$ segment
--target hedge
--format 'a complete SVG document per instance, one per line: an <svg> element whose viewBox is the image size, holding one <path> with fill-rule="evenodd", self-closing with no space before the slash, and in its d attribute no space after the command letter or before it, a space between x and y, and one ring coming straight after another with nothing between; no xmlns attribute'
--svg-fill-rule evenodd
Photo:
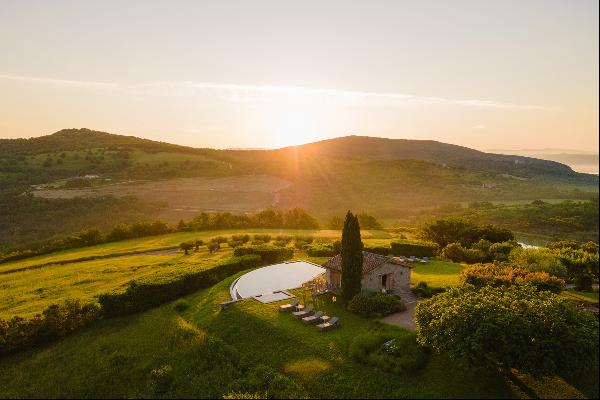
<svg viewBox="0 0 600 400"><path fill-rule="evenodd" d="M336 243L317 243L307 244L302 247L308 256L315 257L332 257L340 253L341 249L341 245L339 241L334 242Z"/></svg>
<svg viewBox="0 0 600 400"><path fill-rule="evenodd" d="M209 287L230 276L246 269L258 266L262 263L261 257L257 255L246 255L239 257L234 257L213 268L196 272L187 273L165 281L131 282L124 292L103 294L99 296L99 302L104 316L109 317L134 313L149 309L204 288Z"/></svg>
<svg viewBox="0 0 600 400"><path fill-rule="evenodd" d="M258 255L262 259L263 263L270 264L279 262L293 258L293 249L284 247L279 247L266 244L240 247L234 249L234 256L239 257L249 255Z"/></svg>
<svg viewBox="0 0 600 400"><path fill-rule="evenodd" d="M438 250L438 245L434 243L430 242L401 241L396 241L391 243L391 253L396 256L398 256L433 257L437 254Z"/></svg>
<svg viewBox="0 0 600 400"><path fill-rule="evenodd" d="M15 316L8 320L0 319L0 356L6 355L20 351L42 344L51 342L63 337L99 318L99 310L96 304L82 304L77 300L67 300L59 305L50 305L41 314L37 314L33 318L27 319Z"/></svg>
<svg viewBox="0 0 600 400"><path fill-rule="evenodd" d="M389 246L381 245L371 245L369 246L365 246L363 249L364 251L376 254L383 255L388 255L391 253L391 249Z"/></svg>
<svg viewBox="0 0 600 400"><path fill-rule="evenodd" d="M67 300L64 304L48 306L41 314L37 314L33 318L27 319L16 316L8 320L0 319L0 356L18 352L42 344L51 342L81 328L102 317L111 317L143 311L160 305L203 288L209 287L236 273L265 263L258 254L252 254L239 257L234 257L210 269L176 276L168 280L143 282L132 281L124 293L107 293L99 296L100 307L96 304L82 304L77 300Z"/></svg>

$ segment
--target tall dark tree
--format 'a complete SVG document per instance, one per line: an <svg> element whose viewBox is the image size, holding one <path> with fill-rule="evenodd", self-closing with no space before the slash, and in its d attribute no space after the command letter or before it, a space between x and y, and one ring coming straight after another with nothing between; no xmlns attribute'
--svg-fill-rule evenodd
<svg viewBox="0 0 600 400"><path fill-rule="evenodd" d="M342 265L342 296L345 301L349 301L357 294L361 291L361 285L363 258L362 250L363 246L361 239L359 221L349 210L346 216L342 233L341 251Z"/></svg>

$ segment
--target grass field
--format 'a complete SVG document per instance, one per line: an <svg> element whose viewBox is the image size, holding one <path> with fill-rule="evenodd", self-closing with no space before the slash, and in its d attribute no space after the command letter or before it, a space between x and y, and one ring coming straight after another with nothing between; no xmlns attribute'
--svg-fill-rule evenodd
<svg viewBox="0 0 600 400"><path fill-rule="evenodd" d="M159 254L145 254L159 249L176 248L181 242L194 239L200 239L207 241L214 236L229 236L240 231L214 231L210 232L184 232L104 244L59 252L8 263L0 264L0 317L7 318L17 315L24 317L32 316L50 305L72 298L88 301L95 299L98 295L110 291L124 289L130 281L168 276L189 271L195 271L212 267L220 261L232 255L232 250L226 244L217 252L210 255L204 245L198 253L193 252L186 257L180 250L173 253ZM262 229L245 232L251 234L268 233L274 236L278 234L295 235L311 235L316 238L329 239L339 238L339 231L266 230ZM381 242L393 237L390 233L382 231L363 231L363 237L366 243L373 241ZM310 257L301 251L297 251L293 258L307 260L321 264L327 261L329 257Z"/></svg>
<svg viewBox="0 0 600 400"><path fill-rule="evenodd" d="M528 397L520 388L494 370L466 369L442 356L434 355L420 372L397 376L351 361L348 357L349 342L358 334L370 331L385 331L400 335L407 334L403 329L386 325L348 313L337 303L324 299L319 307L340 318L341 327L325 334L294 319L290 315L277 313L277 304L264 305L254 300L245 300L219 312L217 303L228 299L228 287L235 277L231 277L209 289L198 292L185 298L189 308L181 314L176 313L172 303L137 315L102 321L47 347L23 353L0 360L0 397L111 397L220 397L236 389L235 383L260 366L266 365L296 382L306 397L393 398L492 398ZM527 376L520 376L534 394L581 398L598 396L597 388L586 379L575 386L556 376L540 381ZM172 383L165 391L157 393L150 371L163 367L170 368L169 376ZM215 336L224 343L214 341Z"/></svg>
<svg viewBox="0 0 600 400"><path fill-rule="evenodd" d="M415 285L420 282L426 282L429 286L436 287L440 287L455 286L459 284L460 275L464 265L457 263L436 260L432 260L426 264L417 264L413 269L411 273L411 284Z"/></svg>

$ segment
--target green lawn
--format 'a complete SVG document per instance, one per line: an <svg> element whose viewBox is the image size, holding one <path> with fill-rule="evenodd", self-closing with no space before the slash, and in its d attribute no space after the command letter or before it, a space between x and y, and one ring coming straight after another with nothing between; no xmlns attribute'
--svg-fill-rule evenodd
<svg viewBox="0 0 600 400"><path fill-rule="evenodd" d="M351 361L348 357L348 347L353 337L363 332L374 331L387 331L402 335L407 331L348 313L338 304L324 299L318 307L340 318L341 324L337 330L323 333L277 311L277 304L264 305L252 299L239 302L223 311L218 311L218 302L229 300L228 287L235 277L231 277L209 289L198 292L185 298L189 308L181 314L175 312L172 303L137 315L102 321L51 345L0 360L0 397L114 397L219 397L238 389L235 384L260 365L265 365L294 380L306 397L387 398L496 398L523 397L524 392L495 371L465 368L440 355L432 355L424 369L416 373L397 376ZM571 397L594 396L593 384L584 392L559 378L542 381L525 376L521 378L535 393ZM166 392L158 394L152 384L151 371L169 365L173 382ZM551 383L552 391L548 390L546 383ZM301 299L303 293L296 291Z"/></svg>
<svg viewBox="0 0 600 400"><path fill-rule="evenodd" d="M204 246L201 251L186 256L182 253L153 255L135 255L101 259L63 264L52 264L45 267L0 275L0 312L0 317L7 318L17 315L24 317L30 317L52 304L59 303L67 299L79 299L85 302L93 300L100 294L115 290L124 289L131 280L151 279L210 268L232 255L232 250L226 248L210 255Z"/></svg>
<svg viewBox="0 0 600 400"><path fill-rule="evenodd" d="M457 263L436 260L432 260L426 264L416 264L411 273L411 283L414 285L420 282L426 282L429 286L436 287L440 287L455 286L459 284L460 273L464 267L464 265Z"/></svg>

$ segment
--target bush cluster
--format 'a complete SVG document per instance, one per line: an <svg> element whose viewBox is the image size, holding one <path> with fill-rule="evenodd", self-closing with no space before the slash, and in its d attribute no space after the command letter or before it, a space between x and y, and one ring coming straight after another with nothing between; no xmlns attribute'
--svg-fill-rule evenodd
<svg viewBox="0 0 600 400"><path fill-rule="evenodd" d="M514 235L510 230L489 224L485 225L478 225L461 218L456 218L455 217L438 219L428 223L423 226L420 233L421 237L427 240L438 244L441 249L452 243L460 243L463 247L468 248L481 240L484 240L493 243L500 243L514 240Z"/></svg>
<svg viewBox="0 0 600 400"><path fill-rule="evenodd" d="M354 361L373 366L387 372L398 374L417 371L424 366L427 360L427 354L424 348L420 347L416 342L416 336L413 332L400 335L390 335L370 333L366 333L356 336L352 341L349 348L349 355Z"/></svg>
<svg viewBox="0 0 600 400"><path fill-rule="evenodd" d="M406 310L406 307L399 296L375 292L369 292L363 291L358 294L349 302L348 307L349 311L368 317L379 317Z"/></svg>
<svg viewBox="0 0 600 400"><path fill-rule="evenodd" d="M188 273L162 281L137 282L139 281L132 281L124 292L108 293L100 295L98 300L100 304L103 315L109 317L129 314L149 309L204 288L211 286L231 275L246 269L258 266L262 261L258 255L247 255L239 257L234 257L211 269Z"/></svg>
<svg viewBox="0 0 600 400"><path fill-rule="evenodd" d="M515 368L525 373L551 375L569 371L583 371L587 368L594 368L598 359L598 319L589 312L580 310L569 301L546 291L541 292L530 286L516 285L497 287L488 286L477 288L471 285L463 285L423 301L416 306L415 315L419 343L432 349L473 366L495 368Z"/></svg>
<svg viewBox="0 0 600 400"><path fill-rule="evenodd" d="M8 320L0 319L0 356L5 355L38 345L50 342L67 335L99 317L99 308L93 304L82 304L77 300L67 300L62 304L49 306L43 312L30 319L26 319L16 316Z"/></svg>
<svg viewBox="0 0 600 400"><path fill-rule="evenodd" d="M477 287L491 286L495 287L504 286L510 286L514 284L526 284L531 285L540 291L550 291L556 293L561 292L564 286L564 280L544 272L534 272L506 265L482 264L478 264L465 268L462 272L461 279L463 283L473 285Z"/></svg>
<svg viewBox="0 0 600 400"><path fill-rule="evenodd" d="M264 263L268 264L275 263L287 260L293 258L293 249L284 247L279 247L266 244L255 246L247 246L239 247L234 249L234 256L258 255Z"/></svg>
<svg viewBox="0 0 600 400"><path fill-rule="evenodd" d="M300 236L298 235L294 237L294 247L299 250L303 249L304 245L311 244L314 240L315 239L311 236Z"/></svg>
<svg viewBox="0 0 600 400"><path fill-rule="evenodd" d="M314 257L332 257L341 253L341 241L337 240L331 243L313 242L314 243L304 245L303 249L309 256Z"/></svg>
<svg viewBox="0 0 600 400"><path fill-rule="evenodd" d="M459 242L450 243L440 252L440 256L444 259L450 260L454 262L463 262L469 264L495 262L493 261L504 262L509 260L511 252L516 249L521 247L514 241L495 243L482 239L468 247L466 247Z"/></svg>
<svg viewBox="0 0 600 400"><path fill-rule="evenodd" d="M433 257L437 254L438 250L438 245L434 243L430 242L425 242L409 241L406 240L402 241L395 241L391 243L391 253L396 256L400 256Z"/></svg>

